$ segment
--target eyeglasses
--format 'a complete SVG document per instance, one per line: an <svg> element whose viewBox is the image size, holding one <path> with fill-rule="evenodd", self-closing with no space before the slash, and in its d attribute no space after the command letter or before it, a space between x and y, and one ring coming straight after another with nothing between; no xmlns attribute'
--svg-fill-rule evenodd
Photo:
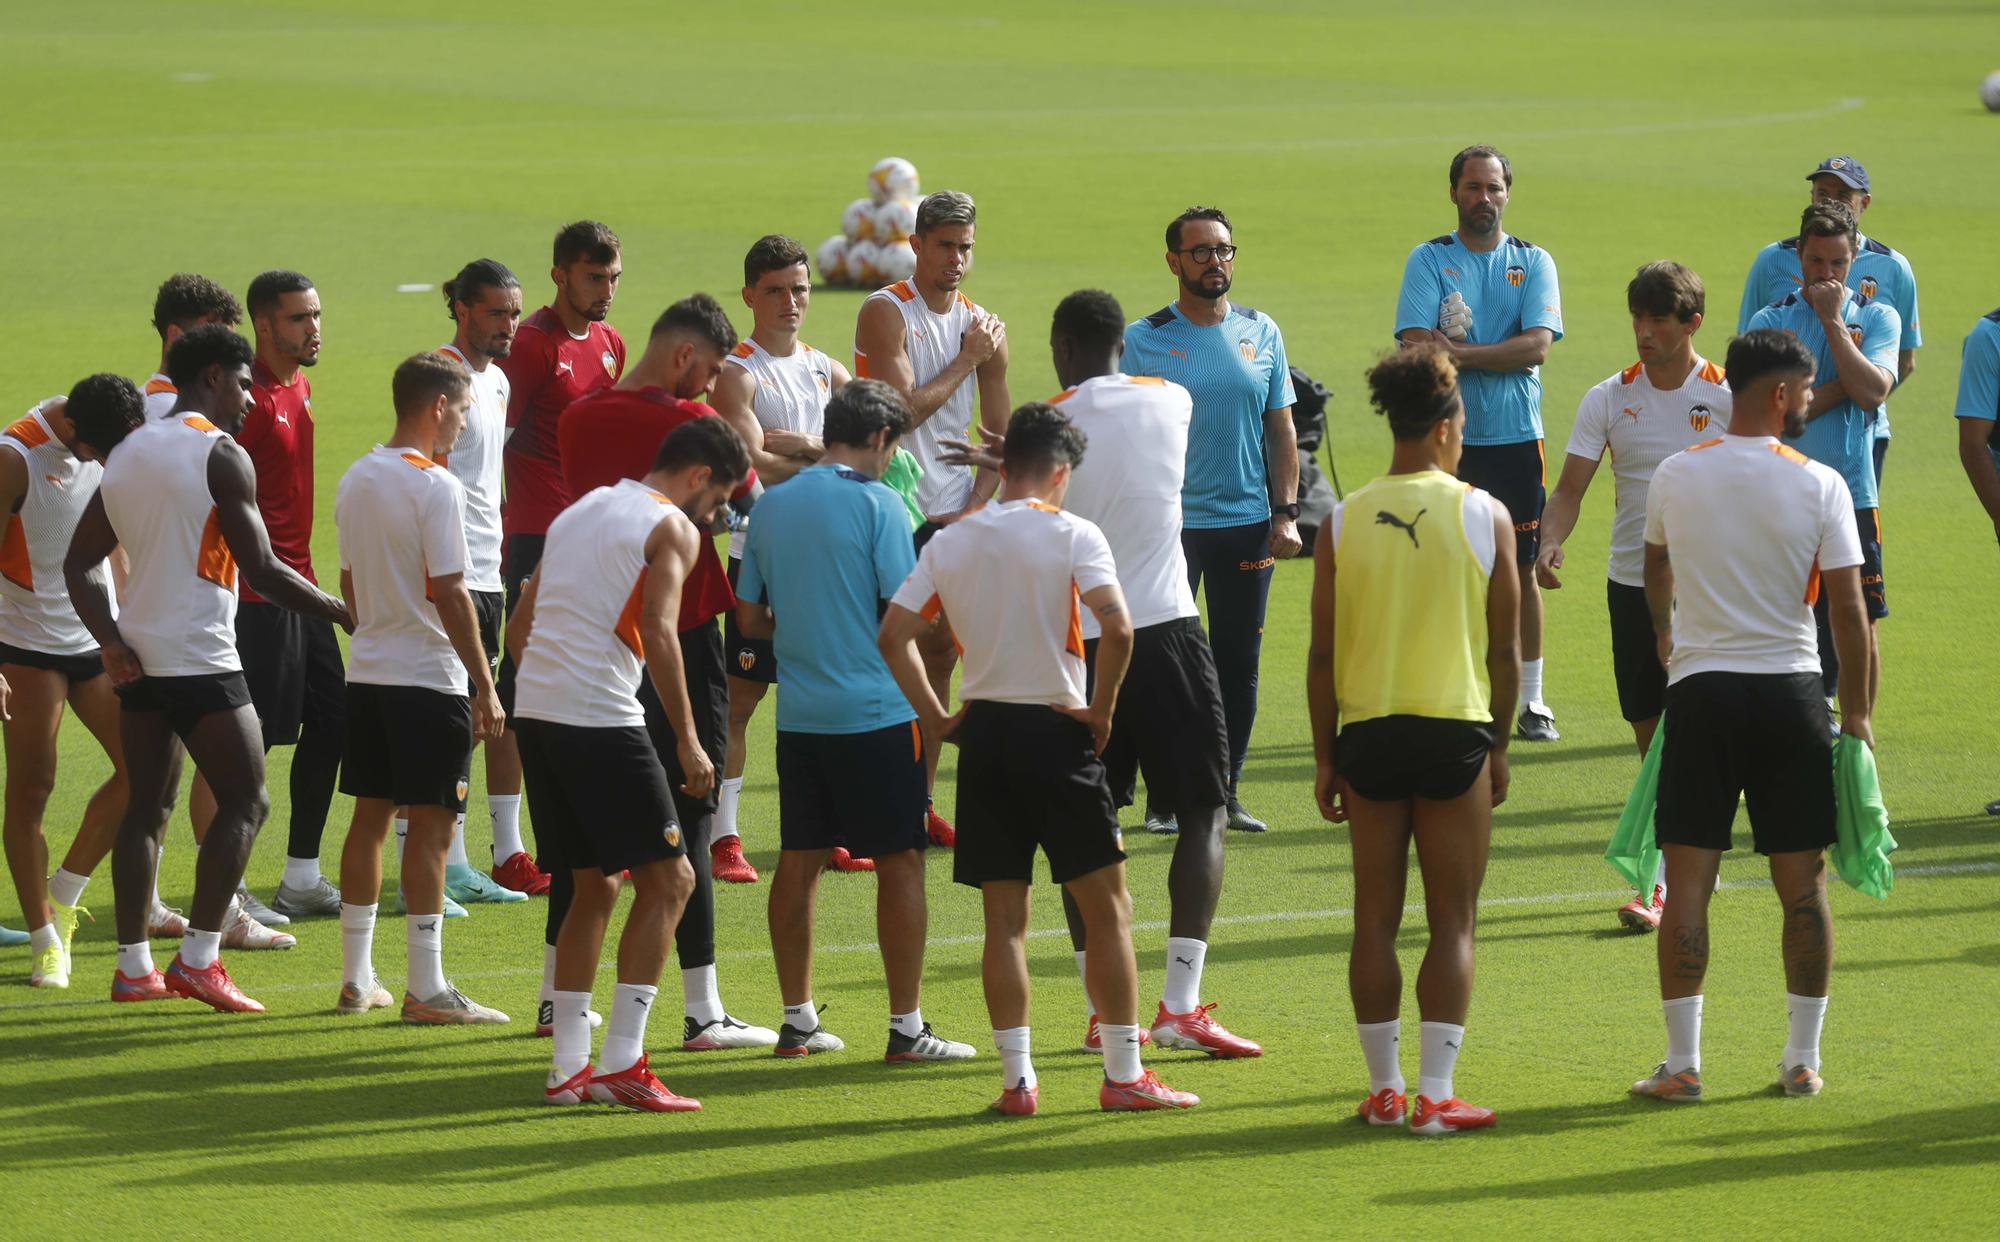
<svg viewBox="0 0 2000 1242"><path fill-rule="evenodd" d="M1232 261L1238 249L1233 243L1219 245L1201 245L1174 252L1190 257L1199 263L1206 263L1216 259L1225 262Z"/></svg>

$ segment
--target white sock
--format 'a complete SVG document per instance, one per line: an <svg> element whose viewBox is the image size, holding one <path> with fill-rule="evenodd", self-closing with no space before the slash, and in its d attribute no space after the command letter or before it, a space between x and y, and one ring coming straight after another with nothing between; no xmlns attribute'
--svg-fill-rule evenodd
<svg viewBox="0 0 2000 1242"><path fill-rule="evenodd" d="M1668 1033L1668 1052L1665 1060L1667 1071L1673 1073L1700 1069L1700 1037L1703 1003L1703 997L1699 994L1689 997L1664 1000L1662 1006Z"/></svg>
<svg viewBox="0 0 2000 1242"><path fill-rule="evenodd" d="M1208 946L1205 941L1170 936L1167 941L1167 957L1163 1003L1169 1014L1186 1014L1199 1007L1200 984Z"/></svg>
<svg viewBox="0 0 2000 1242"><path fill-rule="evenodd" d="M1079 978L1084 990L1085 1007L1091 1017L1096 1017L1096 1010L1095 1005L1089 994L1088 972L1086 967L1087 959L1086 951L1081 949L1073 951Z"/></svg>
<svg viewBox="0 0 2000 1242"><path fill-rule="evenodd" d="M402 865L409 829L409 820L403 816L397 816L394 821L394 825L399 871Z"/></svg>
<svg viewBox="0 0 2000 1242"><path fill-rule="evenodd" d="M300 859L287 856L284 865L281 883L285 886L296 889L313 887L321 877L321 866L318 857Z"/></svg>
<svg viewBox="0 0 2000 1242"><path fill-rule="evenodd" d="M1543 678L1544 660L1539 658L1534 660L1523 660L1519 694L1520 702L1524 705L1540 705L1543 691Z"/></svg>
<svg viewBox="0 0 2000 1242"><path fill-rule="evenodd" d="M144 979L156 969L151 954L149 941L142 941L136 944L117 946L117 971L128 979L137 980Z"/></svg>
<svg viewBox="0 0 2000 1242"><path fill-rule="evenodd" d="M890 1014L890 1025L892 1030L906 1037L914 1038L920 1034L924 1025L920 1007L907 1014Z"/></svg>
<svg viewBox="0 0 2000 1242"><path fill-rule="evenodd" d="M30 944L32 953L40 954L49 948L60 944L60 937L52 921L32 929L30 935Z"/></svg>
<svg viewBox="0 0 2000 1242"><path fill-rule="evenodd" d="M1453 1074L1465 1031L1464 1026L1445 1023L1421 1022L1420 1029L1421 1040L1419 1094L1435 1103L1441 1103L1453 1097Z"/></svg>
<svg viewBox="0 0 2000 1242"><path fill-rule="evenodd" d="M726 838L739 836L737 814L744 778L724 778L720 783L717 810L711 837L711 845Z"/></svg>
<svg viewBox="0 0 2000 1242"><path fill-rule="evenodd" d="M190 969L205 969L218 959L221 935L221 931L202 931L190 927L181 941L178 955L182 963Z"/></svg>
<svg viewBox="0 0 2000 1242"><path fill-rule="evenodd" d="M558 1074L567 1079L588 1066L590 1059L590 1025L588 1020L591 992L554 992L553 997L553 1063Z"/></svg>
<svg viewBox="0 0 2000 1242"><path fill-rule="evenodd" d="M451 866L455 865L470 866L466 852L464 840L465 816L460 814L456 816L452 840L447 852L446 865Z"/></svg>
<svg viewBox="0 0 2000 1242"><path fill-rule="evenodd" d="M519 820L521 795L488 795L489 812L492 821L493 861L497 865L516 855L526 852L520 833Z"/></svg>
<svg viewBox="0 0 2000 1242"><path fill-rule="evenodd" d="M1666 875L1664 854L1656 865L1653 890L1651 896L1653 903L1663 907L1667 891L1666 884Z"/></svg>
<svg viewBox="0 0 2000 1242"><path fill-rule="evenodd" d="M810 1032L818 1028L817 1009L809 996L806 1001L799 1005L784 1005L784 1025L801 1032Z"/></svg>
<svg viewBox="0 0 2000 1242"><path fill-rule="evenodd" d="M1099 1029L1106 1077L1115 1083L1129 1083L1137 1080L1143 1072L1138 1039L1139 1026L1100 1023Z"/></svg>
<svg viewBox="0 0 2000 1242"><path fill-rule="evenodd" d="M1809 997L1786 993L1789 1033L1783 1056L1784 1066L1788 1069L1802 1065L1817 1071L1820 1064L1819 1043L1828 1001L1827 997Z"/></svg>
<svg viewBox="0 0 2000 1242"><path fill-rule="evenodd" d="M1021 1027L993 1030L994 1043L1002 1062L1003 1082L1006 1087L1035 1088L1039 1083L1031 1061L1030 1046L1030 1027Z"/></svg>
<svg viewBox="0 0 2000 1242"><path fill-rule="evenodd" d="M366 989L376 977L372 964L372 944L378 909L377 904L358 905L342 902L340 922L343 963L343 983Z"/></svg>
<svg viewBox="0 0 2000 1242"><path fill-rule="evenodd" d="M718 1021L726 1015L719 998L719 990L714 963L706 966L685 969L681 971L686 1016L700 1025Z"/></svg>
<svg viewBox="0 0 2000 1242"><path fill-rule="evenodd" d="M612 1013L597 1065L598 1073L609 1074L630 1068L643 1056L645 1028L658 991L656 986L620 983L616 987Z"/></svg>
<svg viewBox="0 0 2000 1242"><path fill-rule="evenodd" d="M406 915L406 938L408 957L408 991L419 999L424 1000L442 993L447 987L441 961L443 914Z"/></svg>
<svg viewBox="0 0 2000 1242"><path fill-rule="evenodd" d="M88 875L79 875L60 868L48 880L48 896L52 902L68 906L78 905L89 879Z"/></svg>
<svg viewBox="0 0 2000 1242"><path fill-rule="evenodd" d="M1357 1023L1356 1028L1369 1070L1371 1094L1388 1088L1402 1095L1406 1089L1406 1082L1400 1068L1400 1020L1394 1019L1385 1022L1364 1024Z"/></svg>

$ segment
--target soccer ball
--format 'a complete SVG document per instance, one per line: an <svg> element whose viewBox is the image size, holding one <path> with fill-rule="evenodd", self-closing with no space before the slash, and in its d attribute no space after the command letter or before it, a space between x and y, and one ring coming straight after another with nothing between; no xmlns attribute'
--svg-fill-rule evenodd
<svg viewBox="0 0 2000 1242"><path fill-rule="evenodd" d="M1992 72L1983 80L1980 91L1981 101L1989 111L2000 112L2000 71Z"/></svg>
<svg viewBox="0 0 2000 1242"><path fill-rule="evenodd" d="M885 284L907 279L914 275L916 257L907 240L893 244L885 243L879 246L875 264L875 271L881 282Z"/></svg>
<svg viewBox="0 0 2000 1242"><path fill-rule="evenodd" d="M868 198L853 200L845 209L842 215L842 230L849 242L861 242L874 238L874 218L875 206Z"/></svg>
<svg viewBox="0 0 2000 1242"><path fill-rule="evenodd" d="M907 160L897 157L887 157L877 162L870 171L868 178L869 193L873 202L877 204L893 201L915 201L919 196L919 181L917 169Z"/></svg>
<svg viewBox="0 0 2000 1242"><path fill-rule="evenodd" d="M882 248L872 241L862 240L850 243L846 252L846 269L850 283L864 287L876 287L885 282L880 278L879 270Z"/></svg>
<svg viewBox="0 0 2000 1242"><path fill-rule="evenodd" d="M845 235L834 235L821 243L817 249L816 257L821 279L831 284L838 285L847 282L847 259L849 243Z"/></svg>
<svg viewBox="0 0 2000 1242"><path fill-rule="evenodd" d="M913 232L916 220L916 208L914 203L906 200L895 199L881 204L875 208L873 219L873 240L886 246L903 243Z"/></svg>

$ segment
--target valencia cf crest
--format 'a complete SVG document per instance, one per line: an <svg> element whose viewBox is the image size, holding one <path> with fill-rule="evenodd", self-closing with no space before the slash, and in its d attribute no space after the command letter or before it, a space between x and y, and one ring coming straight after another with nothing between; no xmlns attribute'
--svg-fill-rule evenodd
<svg viewBox="0 0 2000 1242"><path fill-rule="evenodd" d="M602 363L607 374L616 377L617 373L617 362L615 356L609 351L605 351L601 356Z"/></svg>
<svg viewBox="0 0 2000 1242"><path fill-rule="evenodd" d="M819 387L823 393L827 392L830 387L829 378L825 374L815 372L815 378Z"/></svg>
<svg viewBox="0 0 2000 1242"><path fill-rule="evenodd" d="M1698 433L1706 431L1712 419L1712 412L1707 405L1697 404L1689 409L1688 416L1692 430Z"/></svg>
<svg viewBox="0 0 2000 1242"><path fill-rule="evenodd" d="M1525 279L1525 269L1520 266L1509 266L1504 273L1509 285L1517 288L1523 286Z"/></svg>
<svg viewBox="0 0 2000 1242"><path fill-rule="evenodd" d="M664 839L669 846L679 846L681 834L677 824L669 823L664 831Z"/></svg>
<svg viewBox="0 0 2000 1242"><path fill-rule="evenodd" d="M1864 297L1872 299L1877 295L1879 286L1877 281L1871 277L1865 277L1860 281L1858 291Z"/></svg>
<svg viewBox="0 0 2000 1242"><path fill-rule="evenodd" d="M1256 357L1256 349L1252 340L1243 337L1239 342L1239 351L1246 362L1254 362Z"/></svg>
<svg viewBox="0 0 2000 1242"><path fill-rule="evenodd" d="M736 657L739 668L745 672L751 671L756 663L756 655L752 649L746 647L739 650Z"/></svg>
<svg viewBox="0 0 2000 1242"><path fill-rule="evenodd" d="M1849 326L1849 335L1855 346L1858 349L1862 348L1863 340L1863 332L1860 326Z"/></svg>
<svg viewBox="0 0 2000 1242"><path fill-rule="evenodd" d="M463 779L456 781L455 792L457 800L463 802L467 797L469 789L468 782Z"/></svg>

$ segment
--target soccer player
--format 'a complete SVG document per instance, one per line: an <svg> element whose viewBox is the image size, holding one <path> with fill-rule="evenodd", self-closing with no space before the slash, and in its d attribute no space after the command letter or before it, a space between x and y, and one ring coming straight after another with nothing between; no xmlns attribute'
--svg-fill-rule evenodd
<svg viewBox="0 0 2000 1242"><path fill-rule="evenodd" d="M1884 243L1857 231L1858 249L1846 281L1859 294L1891 304L1902 321L1896 368L1896 386L1906 383L1915 366L1914 353L1922 345L1916 279L1907 258ZM1797 236L1770 243L1757 254L1747 278L1736 331L1747 331L1756 312L1804 286ZM1846 156L1830 156L1807 176L1813 202L1843 202L1859 222L1872 200L1869 174L1861 164ZM1890 424L1886 404L1878 408L1872 448L1873 470L1879 490L1890 434Z"/></svg>
<svg viewBox="0 0 2000 1242"><path fill-rule="evenodd" d="M683 698L668 705L648 682L636 688L646 727L674 790L675 817L684 833L695 883L675 931L686 1009L684 1051L771 1046L778 1038L776 1031L741 1023L723 1009L717 984L713 888L707 843L716 807L714 782L697 783L683 746L697 744L702 764L719 770L727 758L727 692L719 617L736 603L710 538L697 547L693 567L680 592L676 617ZM644 353L617 385L585 397L564 413L559 424L560 451L570 495L643 477L668 437L685 423L718 417L714 409L696 399L710 390L737 338L724 311L711 296L697 293L670 306L654 323ZM560 878L550 889L549 944L554 945L570 900ZM553 1000L553 978L545 973L545 999ZM750 478L736 494L741 500L756 477ZM692 739L679 725L692 719Z"/></svg>
<svg viewBox="0 0 2000 1242"><path fill-rule="evenodd" d="M1511 196L1512 173L1509 159L1492 146L1478 145L1459 151L1450 164L1450 196L1459 217L1457 230L1418 245L1407 259L1396 318L1396 335L1407 344L1437 344L1448 350L1457 367L1466 423L1458 476L1493 496L1512 516L1519 573L1521 687L1516 736L1528 741L1558 740L1552 709L1544 702L1543 612L1535 572L1545 497L1541 367L1563 330L1556 266L1548 251L1503 231L1503 218Z"/></svg>
<svg viewBox="0 0 2000 1242"><path fill-rule="evenodd" d="M556 426L564 410L581 397L616 382L623 372L627 350L622 336L606 322L623 269L618 235L598 221L580 220L563 227L554 237L551 273L556 293L549 303L523 320L506 356L498 360L509 386L503 469L505 485L503 571L507 613L511 616L523 585L539 562L548 524L571 497L562 470ZM488 801L496 842L519 840L521 775L517 746L511 728L486 752ZM499 871L497 881L522 892L539 887L538 872L516 865ZM497 683L503 708L511 715L513 666L503 655Z"/></svg>
<svg viewBox="0 0 2000 1242"><path fill-rule="evenodd" d="M2000 539L2000 308L1980 318L1964 339L1955 409L1959 432L1959 459L1974 492ZM1988 815L2000 815L2000 798L1984 807Z"/></svg>
<svg viewBox="0 0 2000 1242"><path fill-rule="evenodd" d="M226 919L258 829L268 813L260 729L235 645L238 574L273 603L351 629L348 610L276 556L257 509L255 468L233 437L255 405L251 345L228 327L209 324L182 335L169 355L169 372L178 392L177 417L137 429L78 427L79 443L107 462L101 486L84 511L64 562L65 580L78 615L96 640L121 703L120 731L130 793L112 856L119 943L112 999L133 1002L185 995L225 1011L262 1011L230 978L218 957ZM174 805L183 747L207 777L218 807L200 848L189 931L165 976L153 966L146 935L159 841ZM91 572L120 543L131 562L122 615L114 618L109 595Z"/></svg>
<svg viewBox="0 0 2000 1242"><path fill-rule="evenodd" d="M1819 1048L1833 947L1823 851L1836 840L1833 766L1822 701L1811 603L1821 592L1831 597L1831 623L1848 675L1839 685L1842 732L1872 746L1866 669L1870 644L1862 580L1863 551L1843 476L1780 441L1800 435L1824 360L1802 338L1755 328L1730 343L1726 364L1734 404L1728 433L1661 463L1650 487L1645 535L1646 592L1669 678L1655 825L1668 873L1668 896L1657 948L1668 1052L1652 1075L1633 1084L1632 1093L1673 1103L1702 1099L1700 1032L1709 950L1707 908L1741 797L1747 807L1756 851L1766 856L1781 909L1788 1033L1777 1079L1787 1096L1812 1096L1822 1089ZM1847 292L1814 253L1826 236L1801 231L1808 297L1838 309L1826 286Z"/></svg>
<svg viewBox="0 0 2000 1242"><path fill-rule="evenodd" d="M1879 691L1879 653L1874 626L1888 614L1881 553L1881 539L1871 426L1875 411L1893 388L1901 319L1889 304L1856 292L1845 282L1859 247L1855 217L1842 202L1827 201L1810 204L1802 214L1797 252L1806 285L1753 315L1751 328L1778 328L1801 340L1819 361L1803 430L1786 432L1798 451L1841 472L1853 502L1863 558L1861 581L1868 613L1869 681L1864 688L1870 714ZM1823 676L1829 696L1834 693L1841 664L1824 596L1816 608Z"/></svg>
<svg viewBox="0 0 2000 1242"><path fill-rule="evenodd" d="M143 423L143 399L128 379L98 374L79 382L66 397L49 398L0 434L0 511L6 528L0 544L0 671L11 688L11 709L4 715L6 770L4 841L9 869L28 925L33 960L30 986L67 989L71 964L70 952L86 883L112 845L128 796L115 697L94 640L70 604L62 567L72 534L104 471L94 451L79 441L79 423L100 442L119 438ZM58 738L65 702L97 740L113 769L84 807L81 825L60 867L46 881L48 854L42 820L57 777ZM102 582L110 570L102 563L90 572Z"/></svg>
<svg viewBox="0 0 2000 1242"><path fill-rule="evenodd" d="M830 397L850 380L841 364L798 339L813 292L807 254L800 242L780 234L760 238L745 256L742 299L753 315L752 332L729 353L713 392L714 407L746 442L757 477L767 489L791 478L820 459L823 412ZM771 641L742 634L734 612L725 616L724 644L731 666L728 678L728 738L711 853L712 878L735 883L755 883L759 874L743 855L736 817L746 765L747 727L778 674ZM733 585L738 579L747 530L740 525L730 540L728 578Z"/></svg>
<svg viewBox="0 0 2000 1242"><path fill-rule="evenodd" d="M903 394L913 413L906 445L921 468L916 495L927 518L913 536L918 552L942 528L992 497L998 476L947 463L942 440L970 438L976 389L980 425L989 433L1002 434L1010 405L1007 383L1008 354L1005 324L965 296L960 287L973 262L977 209L969 194L942 189L922 199L910 243L915 255L915 274L867 296L858 313L855 337L855 376L882 379ZM935 698L947 698L958 652L950 632L941 627L924 634L919 643ZM926 814L932 844L953 846L956 833L933 807ZM934 789L942 738L925 736L928 786Z"/></svg>
<svg viewBox="0 0 2000 1242"><path fill-rule="evenodd" d="M401 806L408 808L409 836L402 862L409 975L400 1015L405 1024L504 1024L508 1015L475 1003L447 981L442 964L443 903L455 822L463 814L474 739L498 735L501 717L472 596L465 585L470 560L464 485L435 461L440 446L458 443L474 402L472 373L442 352L414 356L398 366L392 381L395 433L349 468L338 486L335 513L341 548L341 591L356 622L348 672L348 725L342 790L357 800L341 863L343 978L335 1013L358 1014L390 1004L371 963L383 847Z"/></svg>
<svg viewBox="0 0 2000 1242"><path fill-rule="evenodd" d="M156 292L152 322L161 339L159 368L142 386L147 419L165 418L174 409L177 396L173 383L166 373L167 355L180 336L195 327L213 322L233 327L241 322L242 310L235 297L226 289L212 280L194 273L178 273L163 282Z"/></svg>
<svg viewBox="0 0 2000 1242"><path fill-rule="evenodd" d="M1298 554L1297 445L1290 412L1295 399L1282 334L1269 316L1229 301L1236 250L1229 218L1216 207L1190 207L1166 227L1167 265L1177 280L1177 300L1127 327L1124 364L1136 375L1163 378L1187 388L1194 400L1182 501L1183 544L1191 589L1206 589L1214 657L1228 734L1227 821L1230 829L1263 833L1269 825L1243 808L1237 789L1255 721L1261 641L1274 561ZM1148 830L1171 834L1176 824L1152 796L1149 782Z"/></svg>
<svg viewBox="0 0 2000 1242"><path fill-rule="evenodd" d="M668 944L695 881L664 771L636 694L642 680L652 681L659 702L672 705L672 727L687 796L702 797L713 787L714 769L697 741L675 630L684 585L719 509L750 471L743 443L718 419L695 418L667 437L645 477L589 491L549 526L543 560L522 598L506 639L519 664L517 730L543 864L573 875L575 901L561 928L557 966L553 1061L543 1098L551 1104L575 1104L587 1097L643 1111L697 1111L699 1102L673 1094L649 1071L643 1038ZM589 1000L622 869L629 870L636 890L618 951L616 1000L595 1073L590 1066Z"/></svg>
<svg viewBox="0 0 2000 1242"><path fill-rule="evenodd" d="M463 485L468 561L464 580L477 614L478 632L491 671L501 657L500 634L505 595L501 573L503 461L510 390L508 376L498 362L508 357L521 320L522 301L518 278L500 262L484 257L467 264L444 287L447 311L456 325L453 340L437 351L467 368L471 384L471 403L456 438L440 446L436 459ZM492 876L472 868L465 848L463 811L458 814L446 866L445 894L458 902L511 902L526 894L545 895L549 884L526 852L519 831L517 785L504 789L496 785L495 765L488 759L488 799L514 797L514 815L493 815ZM487 741L489 758L497 744Z"/></svg>
<svg viewBox="0 0 2000 1242"><path fill-rule="evenodd" d="M1663 261L1641 266L1626 292L1639 361L1589 390L1580 403L1557 487L1543 515L1536 579L1545 590L1562 588L1563 544L1577 523L1583 499L1607 450L1615 479L1615 505L1606 588L1614 670L1621 712L1633 730L1640 755L1649 749L1664 700L1667 673L1659 660L1644 596L1643 533L1648 482L1660 461L1712 436L1727 423L1731 407L1722 369L1695 353L1692 339L1704 320L1705 291L1698 275L1680 264ZM1657 929L1664 900L1664 862L1648 892L1643 891L1617 911L1621 924L1639 933Z"/></svg>
<svg viewBox="0 0 2000 1242"><path fill-rule="evenodd" d="M1199 1098L1166 1086L1140 1062L1136 972L1118 821L1101 759L1132 648L1132 628L1109 545L1095 526L1060 509L1072 470L1084 455L1084 437L1055 406L1032 402L1014 413L1005 430L1002 490L995 502L947 527L927 544L912 574L896 591L878 632L878 648L928 733L960 745L957 818L962 833L952 867L955 881L981 889L985 916L984 991L1002 1064L1003 1092L991 1106L1006 1115L1035 1113L1040 1089L1031 1061L1028 970L1025 949L1035 852L1047 855L1052 879L1074 894L1086 927L1088 990L1098 1009L1105 1074L1098 1101L1106 1111L1192 1107ZM930 684L915 641L941 618L965 649L961 709L949 715ZM1101 629L1094 689L1086 701L1079 605L1093 610Z"/></svg>
<svg viewBox="0 0 2000 1242"><path fill-rule="evenodd" d="M784 1015L775 1055L797 1057L844 1048L843 1041L820 1026L812 995L812 952L818 879L836 842L876 864L876 922L889 996L888 1062L922 1062L971 1058L973 1047L938 1037L921 1015L920 990L927 929L924 852L928 843L923 749L915 712L898 688L876 646L879 610L909 575L915 563L901 501L879 480L911 418L901 393L879 380L862 380L841 388L824 409L821 459L760 499L737 579L739 628L774 642L787 673L779 693L777 745L781 854L767 906Z"/></svg>
<svg viewBox="0 0 2000 1242"><path fill-rule="evenodd" d="M1515 523L1495 497L1453 474L1463 447L1465 408L1450 350L1420 345L1388 355L1368 373L1372 402L1388 420L1394 440L1389 473L1347 496L1316 539L1307 688L1317 771L1314 795L1324 819L1349 825L1354 870L1355 926L1348 982L1371 1086L1358 1111L1368 1123L1435 1136L1492 1126L1496 1114L1456 1097L1453 1082L1471 999L1476 905L1489 853L1492 810L1508 796L1508 718L1518 680L1518 574L1505 557ZM1409 850L1414 838L1423 884L1429 939L1416 987L1421 1020L1420 1076L1414 1106L1409 1108L1399 1057L1402 980L1395 944L1404 909Z"/></svg>

